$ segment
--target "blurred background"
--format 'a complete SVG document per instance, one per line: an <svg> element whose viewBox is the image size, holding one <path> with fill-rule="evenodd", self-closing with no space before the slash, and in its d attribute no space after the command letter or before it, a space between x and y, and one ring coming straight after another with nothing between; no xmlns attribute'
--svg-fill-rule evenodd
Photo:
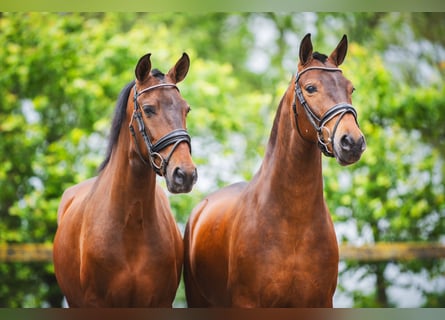
<svg viewBox="0 0 445 320"><path fill-rule="evenodd" d="M140 56L152 52L152 66L166 72L185 51L192 58L189 74L179 88L193 110L188 117L188 128L192 137L193 157L198 166L199 176L198 183L190 194L170 195L171 207L182 230L192 208L207 194L230 183L250 179L259 168L279 101L296 69L300 41L306 33L311 32L315 50L329 55L344 33L349 37L349 52L341 69L356 87L352 102L358 111L360 126L367 139L367 149L358 163L349 167L340 167L334 159L323 158L325 197L334 220L339 243L357 245L381 243L445 243L445 24L444 13L215 13L203 14L181 13L0 13L0 246L15 244L45 244L50 247L57 227L56 214L60 196L67 187L93 176L104 157L114 106L121 89L134 78L134 68ZM334 300L334 307L445 307L445 260L439 258L378 261L341 259L338 288ZM56 281L51 261L8 261L6 252L0 260L0 307L60 307L64 301ZM177 308L186 306L182 283L174 303Z"/></svg>

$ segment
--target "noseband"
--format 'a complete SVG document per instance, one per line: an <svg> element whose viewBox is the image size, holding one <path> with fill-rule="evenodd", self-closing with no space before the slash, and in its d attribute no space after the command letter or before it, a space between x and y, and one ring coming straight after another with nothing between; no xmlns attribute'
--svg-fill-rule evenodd
<svg viewBox="0 0 445 320"><path fill-rule="evenodd" d="M332 143L332 150L334 150L334 139L336 131L340 121L346 113L351 113L354 117L357 124L357 113L352 105L345 103L339 103L330 108L320 119L312 110L305 99L300 85L299 84L299 80L302 74L311 70L322 70L330 72L342 71L338 68L318 67L308 67L299 73L297 71L295 79L295 97L293 105L293 109L297 128L299 133L302 137L298 124L298 114L296 108L296 102L297 98L304 109L308 119L317 132L318 138L318 145L325 156L334 157L334 154L328 150L328 144ZM325 125L337 115L340 115L334 126L332 134L331 135L329 129ZM328 135L327 141L324 140L323 131L327 131Z"/></svg>
<svg viewBox="0 0 445 320"><path fill-rule="evenodd" d="M157 142L153 144L146 132L144 122L143 122L141 109L136 99L142 94L161 87L171 87L176 88L179 92L179 90L175 84L162 83L164 84L158 84L144 89L137 94L136 85L134 87L134 110L131 122L130 123L129 128L134 140L137 152L144 163L148 164L144 157L143 157L137 142L135 131L132 123L134 118L137 123L145 144L149 153L150 164L153 169L158 175L163 176L165 175L166 169L170 159L177 146L182 142L186 142L188 145L191 153L191 139L186 130L182 129L173 130L173 131L160 138ZM172 144L174 145L166 158L163 158L160 153L163 149ZM156 163L156 159L160 161L159 165Z"/></svg>

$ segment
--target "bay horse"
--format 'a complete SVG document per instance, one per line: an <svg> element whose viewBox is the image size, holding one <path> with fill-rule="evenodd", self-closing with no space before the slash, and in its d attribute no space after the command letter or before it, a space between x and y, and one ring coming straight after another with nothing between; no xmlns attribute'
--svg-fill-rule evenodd
<svg viewBox="0 0 445 320"><path fill-rule="evenodd" d="M258 171L249 183L243 182L228 186L209 195L193 209L186 226L184 241L185 256L184 265L184 278L188 307L331 307L337 281L339 256L335 231L323 194L322 167L321 151L328 156L334 157L342 165L348 165L358 161L366 146L364 137L358 126L356 112L351 103L353 86L338 67L344 60L347 50L347 36L343 37L333 52L327 56L314 51L309 33L302 40L300 45L298 70L280 101L271 132L264 159Z"/></svg>
<svg viewBox="0 0 445 320"><path fill-rule="evenodd" d="M186 130L186 116L190 108L182 97L176 84L184 79L191 63L185 52L166 75L156 69L151 70L150 53L141 57L135 68L136 79L130 83L121 91L117 104L111 130L107 156L100 168L97 176L67 189L63 194L58 211L58 228L55 235L53 253L55 273L59 285L70 307L171 307L179 284L183 262L183 246L182 237L171 212L167 196L155 180L157 174L165 178L168 190L173 193L185 193L191 190L197 179L197 171L191 157L191 139Z"/></svg>

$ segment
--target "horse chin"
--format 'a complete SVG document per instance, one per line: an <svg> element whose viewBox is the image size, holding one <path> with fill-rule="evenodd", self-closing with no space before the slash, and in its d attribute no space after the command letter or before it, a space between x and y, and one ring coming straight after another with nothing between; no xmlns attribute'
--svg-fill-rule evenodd
<svg viewBox="0 0 445 320"><path fill-rule="evenodd" d="M337 152L337 150L335 150L334 154L335 158L340 165L343 166L348 166L353 164L357 162L361 158L361 154L363 153L345 152Z"/></svg>
<svg viewBox="0 0 445 320"><path fill-rule="evenodd" d="M354 161L352 162L346 161L342 159L337 157L336 159L338 163L342 166L348 166L356 162Z"/></svg>
<svg viewBox="0 0 445 320"><path fill-rule="evenodd" d="M184 193L188 193L192 190L193 186L193 184L184 184L178 185L180 184L169 183L169 180L166 179L167 188L170 193L177 194Z"/></svg>

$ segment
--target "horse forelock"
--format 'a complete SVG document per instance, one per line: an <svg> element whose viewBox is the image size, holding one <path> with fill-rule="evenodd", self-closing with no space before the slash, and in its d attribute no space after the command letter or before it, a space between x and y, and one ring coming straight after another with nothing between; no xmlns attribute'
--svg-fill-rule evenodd
<svg viewBox="0 0 445 320"><path fill-rule="evenodd" d="M107 151L105 159L100 166L98 170L100 173L106 166L110 160L112 151L118 140L121 127L123 122L126 117L127 105L129 95L131 90L135 83L135 81L132 81L124 87L120 93L117 101L113 119L110 131L108 144Z"/></svg>
<svg viewBox="0 0 445 320"><path fill-rule="evenodd" d="M318 52L314 52L312 55L313 59L317 60L323 63L325 63L329 57L324 54Z"/></svg>
<svg viewBox="0 0 445 320"><path fill-rule="evenodd" d="M157 69L153 69L151 72L151 75L154 77L159 79L160 80L164 79L165 75L164 73Z"/></svg>

